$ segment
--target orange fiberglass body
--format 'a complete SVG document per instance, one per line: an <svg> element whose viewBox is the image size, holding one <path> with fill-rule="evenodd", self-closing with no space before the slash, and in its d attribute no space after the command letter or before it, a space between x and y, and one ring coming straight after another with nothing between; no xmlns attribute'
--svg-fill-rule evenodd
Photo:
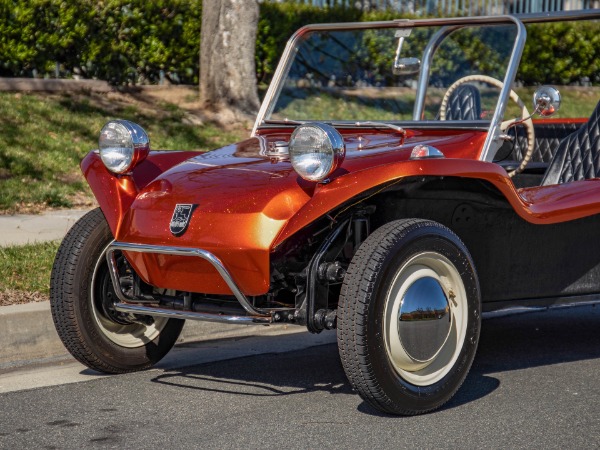
<svg viewBox="0 0 600 450"><path fill-rule="evenodd" d="M269 289L270 253L287 238L319 218L367 190L409 177L426 176L475 178L488 181L502 193L521 217L532 223L554 223L586 216L600 211L600 203L591 186L584 181L559 190L552 187L515 189L505 171L497 165L476 160L486 136L486 132L458 130L408 130L405 135L373 130L340 130L346 145L346 159L326 184L310 182L299 177L288 161L267 157L265 150L273 141L289 141L290 129L263 130L257 137L207 153L187 152L154 152L129 175L117 176L107 171L96 152L92 152L82 161L82 169L99 202L117 241L144 244L204 249L216 255L226 266L244 294L253 296L265 294ZM210 294L230 294L231 290L214 268L207 261L183 256L128 252L127 257L136 272L145 282L161 288ZM176 203L197 204L185 234L175 237L168 228ZM412 148L418 144L434 145L444 153L445 159L409 160Z"/></svg>

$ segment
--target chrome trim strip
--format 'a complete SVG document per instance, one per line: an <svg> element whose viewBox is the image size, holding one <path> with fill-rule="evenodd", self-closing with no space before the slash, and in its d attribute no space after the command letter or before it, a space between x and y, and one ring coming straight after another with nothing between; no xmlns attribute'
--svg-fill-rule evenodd
<svg viewBox="0 0 600 450"><path fill-rule="evenodd" d="M118 250L131 252L163 254L179 256L194 256L199 257L209 262L218 272L222 277L242 307L250 314L254 316L270 317L269 314L254 307L238 287L232 277L219 258L205 250L195 248L175 247L141 244L125 243L115 241L107 247L106 256L110 270L110 274L116 294L120 301L124 303L130 302L135 300L127 298L120 287L118 271L114 252Z"/></svg>
<svg viewBox="0 0 600 450"><path fill-rule="evenodd" d="M377 122L338 121L332 122L320 122L326 123L338 129L342 128L347 129L365 129L366 123L368 123L370 128L383 128L394 129L396 128L404 130L410 127L411 130L420 129L439 129L450 128L453 130L460 130L458 129L485 131L489 130L489 121L480 120L476 121L441 121L423 120L418 122L405 121ZM285 127L295 127L299 125L292 122L287 124L282 121L281 123L272 123L268 121L260 127L263 129L269 129ZM257 136L257 138L265 138L262 136ZM314 123L308 121L305 123Z"/></svg>
<svg viewBox="0 0 600 450"><path fill-rule="evenodd" d="M150 307L125 303L117 303L114 308L120 312L139 314L171 318L198 320L224 323L249 325L254 324L271 324L273 319L269 316L234 316L197 312Z"/></svg>

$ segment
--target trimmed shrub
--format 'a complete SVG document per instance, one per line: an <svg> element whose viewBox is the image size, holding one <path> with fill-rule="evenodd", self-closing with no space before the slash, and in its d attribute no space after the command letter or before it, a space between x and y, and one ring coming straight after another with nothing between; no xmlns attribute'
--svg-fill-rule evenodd
<svg viewBox="0 0 600 450"><path fill-rule="evenodd" d="M115 85L157 83L163 77L173 83L198 84L201 14L202 0L0 0L0 76L76 77L103 79ZM584 82L600 83L600 24L580 23L531 24L528 28L528 39L517 79L526 84L570 84ZM261 3L257 37L256 58L258 83L268 84L289 38L301 26L312 23L399 19L399 14L389 11L364 11L339 6L324 8L291 2L278 3L265 1ZM376 60L384 58L374 43L372 47L365 49L368 57ZM467 57L473 60L478 58L477 42L467 44ZM482 71L490 62L482 61ZM448 74L456 69L448 66Z"/></svg>
<svg viewBox="0 0 600 450"><path fill-rule="evenodd" d="M358 9L336 6L329 8L321 8L306 4L300 4L291 2L283 3L262 2L260 6L260 15L258 27L256 50L256 60L257 78L260 83L268 84L274 72L288 40L296 30L305 25L316 23L351 22L389 20L400 18L398 14L390 11L379 11L365 12Z"/></svg>
<svg viewBox="0 0 600 450"><path fill-rule="evenodd" d="M79 75L86 78L101 78L114 84L149 83L157 82L162 73L176 83L198 83L201 11L201 0L106 0L102 1L86 0L69 1L63 0L0 0L0 76L56 76L69 77Z"/></svg>
<svg viewBox="0 0 600 450"><path fill-rule="evenodd" d="M596 84L600 83L600 24L596 22L566 22L564 23L540 24L532 24L527 27L527 42L522 57L517 79L526 85L545 84L557 84L561 85L574 84L587 80Z"/></svg>

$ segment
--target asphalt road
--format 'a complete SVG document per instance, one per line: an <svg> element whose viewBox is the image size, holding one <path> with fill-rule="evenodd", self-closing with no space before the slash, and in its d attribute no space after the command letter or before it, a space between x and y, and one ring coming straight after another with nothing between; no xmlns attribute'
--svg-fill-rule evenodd
<svg viewBox="0 0 600 450"><path fill-rule="evenodd" d="M73 363L36 369L35 374L48 373L48 380L17 371L0 374L0 385L6 392L0 394L0 448L205 448L210 449L253 448L587 448L600 446L600 309L587 306L494 318L484 321L479 352L468 379L453 400L438 412L416 417L391 417L374 411L352 392L342 371L332 333L316 336L302 334L199 344L178 350L157 369L123 376L99 376Z"/></svg>

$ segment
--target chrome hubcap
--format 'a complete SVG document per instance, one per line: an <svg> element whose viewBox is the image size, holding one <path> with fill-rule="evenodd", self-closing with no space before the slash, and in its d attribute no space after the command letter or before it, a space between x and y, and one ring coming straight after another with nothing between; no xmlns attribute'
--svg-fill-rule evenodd
<svg viewBox="0 0 600 450"><path fill-rule="evenodd" d="M405 381L418 386L428 386L442 379L451 369L457 360L465 341L468 318L467 295L460 275L453 263L444 256L435 252L424 252L409 259L397 272L386 295L383 326L385 346L389 361L394 369Z"/></svg>
<svg viewBox="0 0 600 450"><path fill-rule="evenodd" d="M406 291L402 299L398 319L398 332L401 344L408 356L416 362L424 363L432 361L440 351L450 335L452 319L450 312L450 307L447 297L438 281L431 277L424 277L415 281Z"/></svg>

